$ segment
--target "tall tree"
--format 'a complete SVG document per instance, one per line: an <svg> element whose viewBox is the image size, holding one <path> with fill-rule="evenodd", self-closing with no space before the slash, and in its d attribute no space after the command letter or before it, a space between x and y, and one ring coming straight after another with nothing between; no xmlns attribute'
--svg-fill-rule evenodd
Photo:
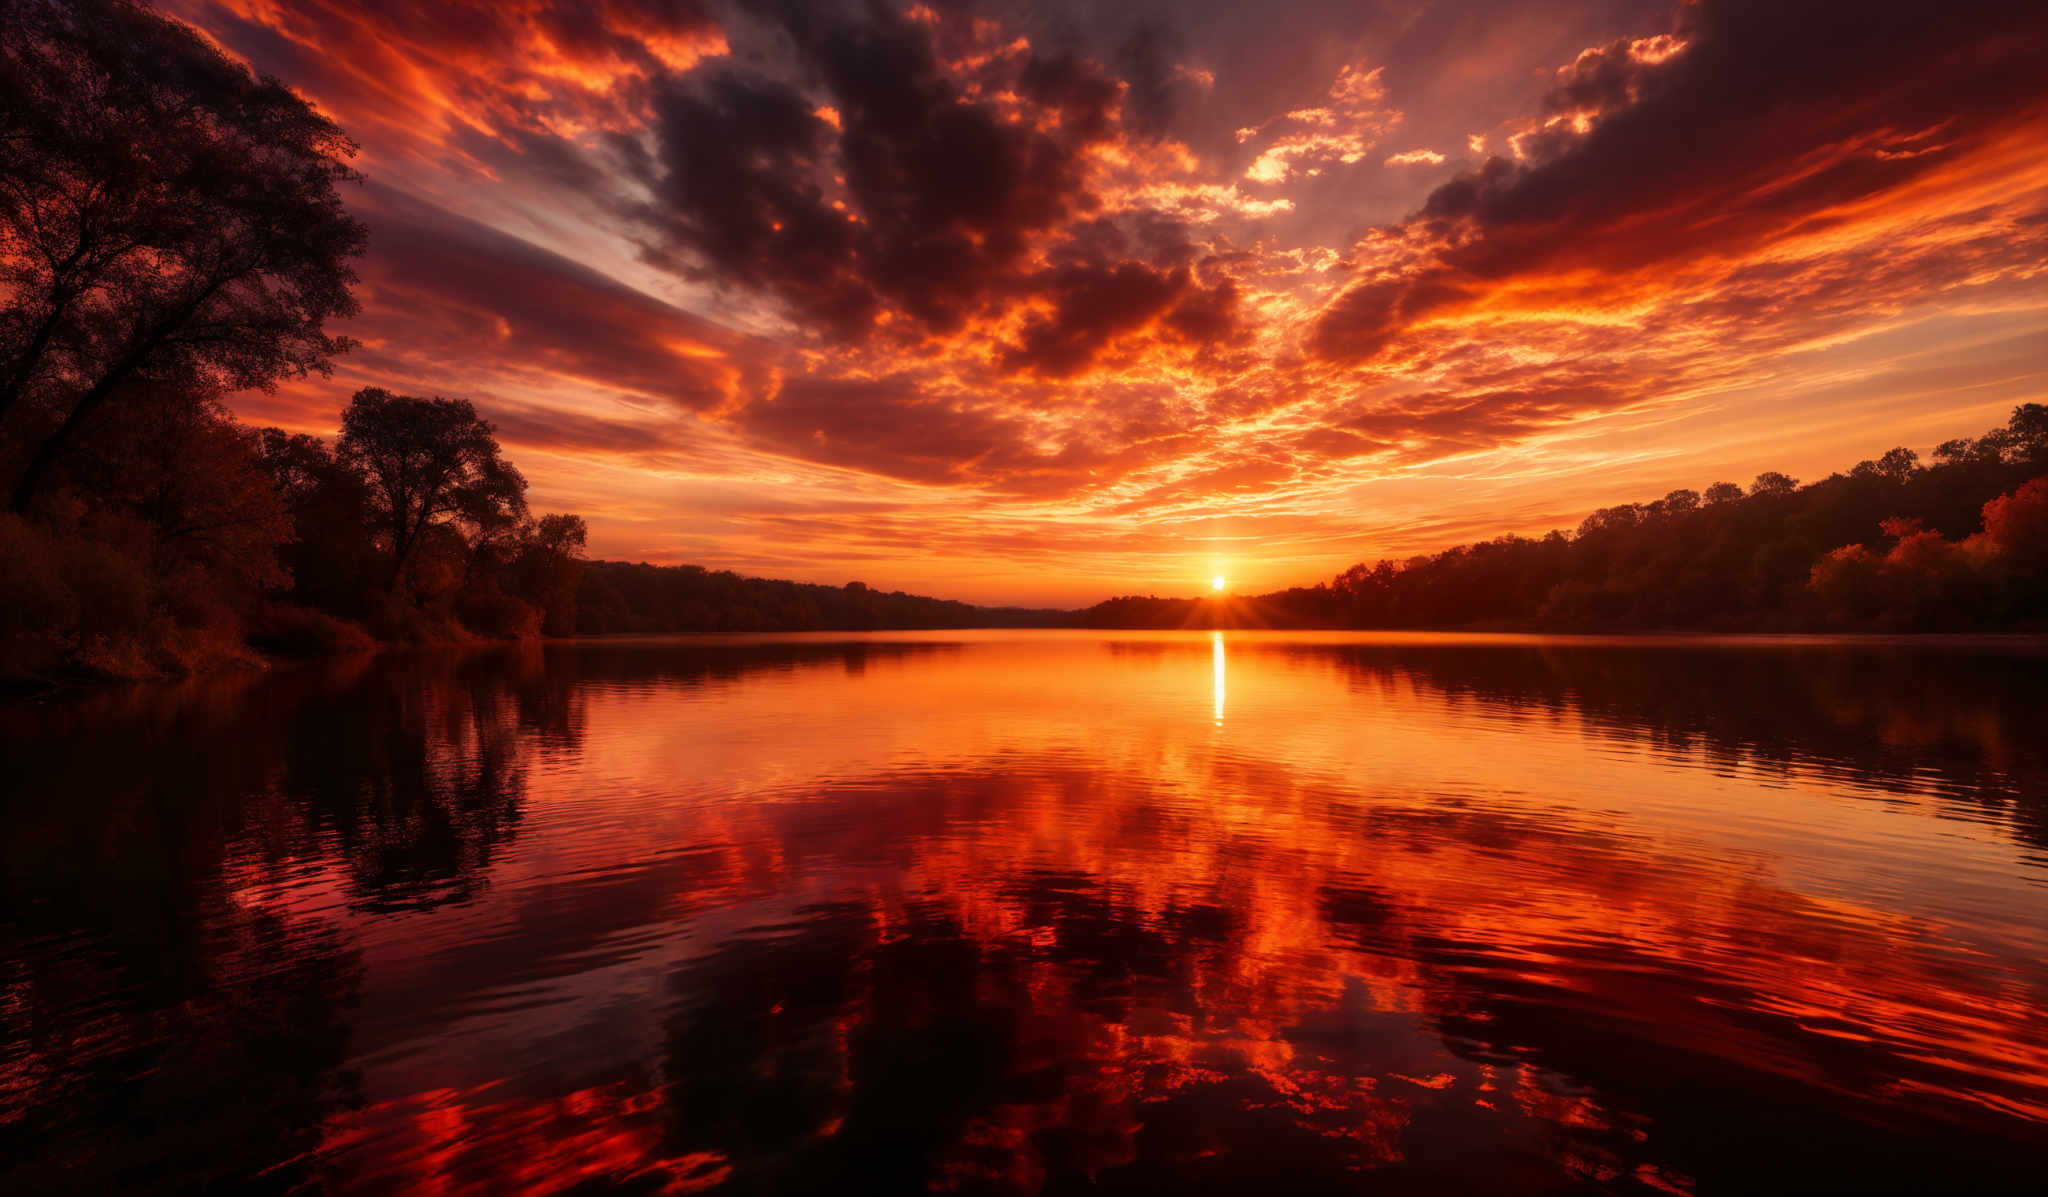
<svg viewBox="0 0 2048 1197"><path fill-rule="evenodd" d="M395 395L381 388L365 388L357 393L344 413L336 458L365 477L373 517L382 528L390 551L388 586L396 588L423 537L435 529L453 527L474 542L514 530L527 515L525 478L503 457L492 427L467 400Z"/></svg>
<svg viewBox="0 0 2048 1197"><path fill-rule="evenodd" d="M360 178L347 164L356 149L340 129L276 79L254 76L187 27L125 0L10 0L0 6L0 296L0 421L10 422L27 459L12 490L10 509L25 511L88 423L117 391L142 384L172 390L220 391L272 387L281 379L324 371L349 342L326 331L328 320L355 312L350 261L363 250L367 233L342 205L337 185Z"/></svg>
<svg viewBox="0 0 2048 1197"><path fill-rule="evenodd" d="M547 514L522 530L522 542L512 565L511 576L520 595L534 603L541 611L542 629L547 635L568 636L576 632L576 595L584 569L588 530L584 519L572 514Z"/></svg>

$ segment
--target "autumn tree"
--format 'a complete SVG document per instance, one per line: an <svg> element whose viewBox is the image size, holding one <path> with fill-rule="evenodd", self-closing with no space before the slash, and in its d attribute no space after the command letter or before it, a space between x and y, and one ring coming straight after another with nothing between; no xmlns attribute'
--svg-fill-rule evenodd
<svg viewBox="0 0 2048 1197"><path fill-rule="evenodd" d="M478 416L469 400L395 395L379 387L357 391L344 413L335 458L364 479L369 516L384 538L388 554L387 588L396 590L416 552L428 539L454 532L472 541L499 537L526 518L526 479L503 457L491 424Z"/></svg>
<svg viewBox="0 0 2048 1197"><path fill-rule="evenodd" d="M290 513L269 480L257 432L237 422L213 396L155 393L132 387L116 398L108 420L92 429L79 448L77 470L98 501L82 519L95 525L94 539L126 546L145 563L152 578L166 580L186 575L189 590L247 593L285 582L276 551L291 535Z"/></svg>
<svg viewBox="0 0 2048 1197"><path fill-rule="evenodd" d="M1993 550L2012 569L2030 578L2048 582L2048 475L2029 482L2012 493L1990 501L1983 509L1984 537Z"/></svg>
<svg viewBox="0 0 2048 1197"><path fill-rule="evenodd" d="M364 249L365 229L344 210L337 187L358 177L348 164L355 147L339 129L276 79L255 76L187 27L125 0L11 0L0 7L0 296L0 424L20 465L9 508L25 512L115 394L147 386L163 393L212 393L273 386L280 380L323 371L349 343L327 330L329 320L354 313L352 259Z"/></svg>

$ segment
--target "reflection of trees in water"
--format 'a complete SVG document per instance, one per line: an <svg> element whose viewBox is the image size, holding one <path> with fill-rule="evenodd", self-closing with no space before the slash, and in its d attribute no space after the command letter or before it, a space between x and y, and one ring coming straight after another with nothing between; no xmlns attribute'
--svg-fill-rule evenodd
<svg viewBox="0 0 2048 1197"><path fill-rule="evenodd" d="M545 647L546 675L570 687L591 684L609 689L642 692L727 683L755 673L790 673L836 666L848 675L859 675L876 665L902 665L933 657L958 655L961 644L935 641L838 640L820 637L796 640L702 639L597 639Z"/></svg>
<svg viewBox="0 0 2048 1197"><path fill-rule="evenodd" d="M360 989L356 952L332 926L257 906L242 906L216 890L197 903L205 925L181 928L162 943L133 938L153 917L148 892L98 898L87 911L16 892L8 895L15 916L0 933L0 1062L0 1190L11 1193L157 1191L287 1192L310 1181L327 1119L358 1101L354 1076L346 1069L350 1014Z"/></svg>
<svg viewBox="0 0 2048 1197"><path fill-rule="evenodd" d="M1573 717L1595 732L1677 755L1701 754L1724 769L1804 770L1867 786L1928 791L1957 809L1994 817L2032 847L2048 849L2048 735L2042 734L2041 712L2048 707L2048 657L2036 652L1881 646L1760 648L1571 644L1539 645L1382 645L1290 646L1284 650L1310 660L1328 660L1356 682L1383 688L1409 681L1457 701L1520 717Z"/></svg>
<svg viewBox="0 0 2048 1197"><path fill-rule="evenodd" d="M0 979L0 1160L0 1191L93 1190L130 1186L188 1191L226 1184L281 1191L306 1180L323 1122L354 1099L344 1066L360 981L356 948L334 924L290 913L281 902L304 865L336 863L356 906L376 910L422 907L470 896L517 829L526 782L524 737L574 750L581 729L562 693L533 663L451 655L404 658L102 694L7 709L0 721L10 761L0 785Z"/></svg>
<svg viewBox="0 0 2048 1197"><path fill-rule="evenodd" d="M0 736L9 746L0 794L0 1191L37 1191L62 1185L200 1188L238 1178L263 1190L304 1182L322 1122L350 1101L353 1082L342 1070L360 979L355 949L331 923L293 915L261 898L311 865L334 864L358 910L414 910L474 896L518 832L533 757L581 752L588 684L663 687L721 682L759 668L855 670L940 647L816 643L764 645L725 644L403 654L166 686L92 692L0 709Z"/></svg>
<svg viewBox="0 0 2048 1197"><path fill-rule="evenodd" d="M197 880L234 864L273 869L293 863L338 861L357 904L374 909L418 908L471 896L517 830L532 751L578 751L584 729L569 679L550 677L537 653L390 655L321 669L282 669L268 675L90 696L79 701L13 708L0 714L0 736L33 747L5 780L12 824L51 852L118 857L109 867ZM12 864L34 870L34 853L23 851ZM105 834L108 825L126 826L124 835Z"/></svg>
<svg viewBox="0 0 2048 1197"><path fill-rule="evenodd" d="M556 737L574 739L573 719L544 682L501 672L504 663L427 657L395 660L341 693L299 708L283 730L283 759L277 789L301 809L312 843L331 844L346 864L352 892L370 910L416 909L471 898L517 828L526 789L527 722L542 722Z"/></svg>

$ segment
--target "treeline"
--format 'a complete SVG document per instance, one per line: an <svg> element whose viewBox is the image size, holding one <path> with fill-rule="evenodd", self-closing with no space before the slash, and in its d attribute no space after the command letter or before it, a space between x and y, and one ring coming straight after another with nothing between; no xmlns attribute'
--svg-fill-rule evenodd
<svg viewBox="0 0 2048 1197"><path fill-rule="evenodd" d="M841 587L748 577L693 565L664 566L595 561L584 568L577 596L576 631L586 635L888 630L1044 626L1065 622L1066 612L1017 608L988 608L896 591L882 592L856 580Z"/></svg>
<svg viewBox="0 0 2048 1197"><path fill-rule="evenodd" d="M0 584L0 677L42 678L81 673L131 677L189 673L254 658L251 652L322 653L370 647L374 642L423 643L572 633L586 531L578 516L530 514L524 478L504 458L487 423L466 400L398 396L370 387L352 398L335 441L242 425L209 396L186 391L123 393L58 462L31 516L0 515L0 550L9 564Z"/></svg>
<svg viewBox="0 0 2048 1197"><path fill-rule="evenodd" d="M1346 628L1779 631L1897 631L2048 630L2048 406L2025 403L1999 429L1938 445L1928 466L1906 447L1804 486L1780 472L1764 472L1746 489L1728 481L1595 511L1576 529L1539 537L1505 536L1428 555L1356 565L1327 584L1243 599L1202 600L1120 597L1078 613L1078 623L1098 627L1250 626Z"/></svg>

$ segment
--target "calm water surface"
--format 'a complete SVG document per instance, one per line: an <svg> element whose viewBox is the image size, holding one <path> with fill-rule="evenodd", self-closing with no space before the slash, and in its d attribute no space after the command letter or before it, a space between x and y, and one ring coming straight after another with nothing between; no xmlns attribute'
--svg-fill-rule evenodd
<svg viewBox="0 0 2048 1197"><path fill-rule="evenodd" d="M2048 659L2031 649L1324 636L996 634L585 644L445 657L388 657L211 683L0 706L0 1191L723 1191L2036 1192L2048 1170Z"/></svg>

